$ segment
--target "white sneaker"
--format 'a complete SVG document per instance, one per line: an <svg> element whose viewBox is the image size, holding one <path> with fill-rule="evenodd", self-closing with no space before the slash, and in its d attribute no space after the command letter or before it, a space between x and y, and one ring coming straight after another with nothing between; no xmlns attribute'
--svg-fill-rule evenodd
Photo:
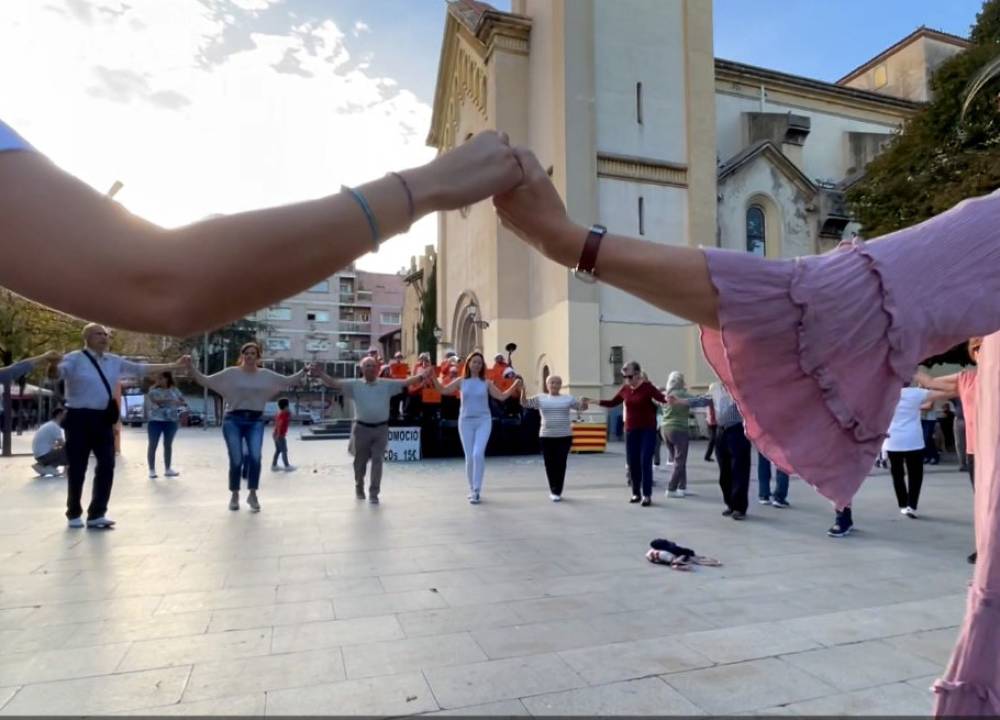
<svg viewBox="0 0 1000 720"><path fill-rule="evenodd" d="M166 477L176 477L180 475L179 472L171 468L167 468L163 475Z"/></svg>
<svg viewBox="0 0 1000 720"><path fill-rule="evenodd" d="M79 529L84 527L84 521L82 516L76 518L68 519L68 527L70 528Z"/></svg>
<svg viewBox="0 0 1000 720"><path fill-rule="evenodd" d="M272 465L270 469L272 473L273 472L278 472L283 471L281 467L277 465Z"/></svg>
<svg viewBox="0 0 1000 720"><path fill-rule="evenodd" d="M293 472L297 470L297 466L290 465L285 467L284 468L284 472Z"/></svg>
<svg viewBox="0 0 1000 720"><path fill-rule="evenodd" d="M759 498L758 500L758 504L763 505L769 505L771 504L771 500L769 498L765 499L763 498Z"/></svg>
<svg viewBox="0 0 1000 720"><path fill-rule="evenodd" d="M88 529L109 529L115 525L115 521L105 516L91 520L87 520L86 525Z"/></svg>
<svg viewBox="0 0 1000 720"><path fill-rule="evenodd" d="M561 500L561 496L553 493L550 493L550 498L552 502L560 502Z"/></svg>
<svg viewBox="0 0 1000 720"><path fill-rule="evenodd" d="M155 470L150 470L148 474L149 479L156 479L158 476Z"/></svg>
<svg viewBox="0 0 1000 720"><path fill-rule="evenodd" d="M678 490L668 492L668 496L676 498L683 498L686 496L686 492L682 489L676 489Z"/></svg>
<svg viewBox="0 0 1000 720"><path fill-rule="evenodd" d="M908 507L903 509L903 513L907 516L912 519L917 519L918 517L916 511Z"/></svg>

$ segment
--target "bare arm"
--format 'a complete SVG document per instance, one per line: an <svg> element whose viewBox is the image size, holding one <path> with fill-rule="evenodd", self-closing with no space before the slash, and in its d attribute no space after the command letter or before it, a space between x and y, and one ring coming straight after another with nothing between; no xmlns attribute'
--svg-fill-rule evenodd
<svg viewBox="0 0 1000 720"><path fill-rule="evenodd" d="M460 390L463 378L459 377L445 385L443 385L435 374L432 378L434 385L438 392L444 395L452 395L456 393Z"/></svg>
<svg viewBox="0 0 1000 720"><path fill-rule="evenodd" d="M492 381L487 381L487 388L490 396L499 401L503 401L508 399L512 395L522 386L521 380L517 379L506 391L501 391L496 387Z"/></svg>
<svg viewBox="0 0 1000 720"><path fill-rule="evenodd" d="M36 301L75 315L133 330L184 337L220 325L292 295L324 279L373 249L372 235L364 213L351 194L343 193L311 201L206 220L173 230L163 229L132 215L33 151L0 153L0 251L6 260L0 267L0 284ZM465 206L516 185L523 175L505 136L488 131L422 167L402 172L413 195L414 220L428 213ZM387 177L359 187L375 216L383 239L406 230L411 222L409 200L402 184L396 177ZM105 278L113 293L93 292L94 278Z"/></svg>
<svg viewBox="0 0 1000 720"><path fill-rule="evenodd" d="M924 372L918 372L915 376L914 381L919 387L940 392L949 393L948 397L952 398L958 395L958 383L959 373L938 377L934 377Z"/></svg>
<svg viewBox="0 0 1000 720"><path fill-rule="evenodd" d="M339 389L340 387L340 381L337 379L330 376L324 371L317 366L313 371L313 376L319 379L326 385L332 388Z"/></svg>
<svg viewBox="0 0 1000 720"><path fill-rule="evenodd" d="M602 242L595 267L596 275L602 282L615 286L664 310L709 328L718 328L718 298L710 280L705 254L697 248L668 245L610 234ZM493 199L503 223L549 259L567 267L576 267L589 231L569 220L563 203L545 170L530 151L518 147L517 152L526 177L520 186ZM703 238L704 242L714 244L713 238Z"/></svg>

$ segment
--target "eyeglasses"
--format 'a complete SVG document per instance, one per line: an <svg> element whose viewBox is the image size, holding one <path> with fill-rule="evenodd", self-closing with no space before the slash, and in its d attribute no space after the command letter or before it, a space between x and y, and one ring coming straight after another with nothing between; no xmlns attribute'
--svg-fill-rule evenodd
<svg viewBox="0 0 1000 720"><path fill-rule="evenodd" d="M636 376L631 374L627 374L622 376L627 380L630 380L634 378Z"/></svg>

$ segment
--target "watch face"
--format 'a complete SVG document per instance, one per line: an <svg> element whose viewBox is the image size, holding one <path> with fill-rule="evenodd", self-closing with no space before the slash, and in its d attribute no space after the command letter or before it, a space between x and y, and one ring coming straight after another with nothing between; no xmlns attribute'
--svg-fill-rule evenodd
<svg viewBox="0 0 1000 720"><path fill-rule="evenodd" d="M592 284L596 283L597 279L596 275L591 272L584 271L577 269L573 269L573 273L576 278L582 282L588 284Z"/></svg>

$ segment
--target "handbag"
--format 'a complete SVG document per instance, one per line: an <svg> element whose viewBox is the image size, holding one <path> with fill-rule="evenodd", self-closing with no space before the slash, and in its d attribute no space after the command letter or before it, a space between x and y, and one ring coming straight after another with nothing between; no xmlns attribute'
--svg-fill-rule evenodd
<svg viewBox="0 0 1000 720"><path fill-rule="evenodd" d="M114 398L110 385L99 364L91 354L83 349L83 354L87 357L94 366L98 373L104 385L109 397L108 403L103 412L103 419L110 425L117 424L120 419L120 411L117 403Z"/></svg>

